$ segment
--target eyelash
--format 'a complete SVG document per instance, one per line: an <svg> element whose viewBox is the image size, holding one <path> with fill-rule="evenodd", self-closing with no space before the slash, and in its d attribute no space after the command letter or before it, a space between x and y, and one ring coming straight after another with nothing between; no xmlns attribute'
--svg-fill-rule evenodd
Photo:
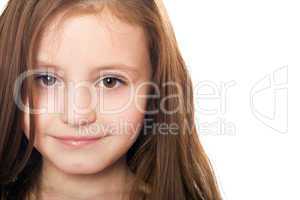
<svg viewBox="0 0 300 200"><path fill-rule="evenodd" d="M122 79L119 75L105 75L104 77L99 80L96 81L96 85L98 85L99 82L104 80L107 79L112 79L116 81L120 84L122 85L126 85L126 81ZM110 89L112 88L107 88ZM119 85L118 87L120 87Z"/></svg>
<svg viewBox="0 0 300 200"><path fill-rule="evenodd" d="M46 73L44 74L39 74L34 77L34 80L38 82L40 83L38 84L44 85L41 87L51 88L55 86L57 81L60 80L53 74ZM122 79L119 75L112 75L108 74L110 75L105 75L104 77L99 80L97 80L95 85L96 85L100 84L98 83L106 79L113 79L113 80L118 82L119 84L126 85L126 81ZM55 79L52 81L55 81L54 85L49 86L44 84L43 82L42 84L43 80L47 80L48 77ZM106 87L108 89L112 89L117 87L110 88ZM119 85L118 87L120 87Z"/></svg>

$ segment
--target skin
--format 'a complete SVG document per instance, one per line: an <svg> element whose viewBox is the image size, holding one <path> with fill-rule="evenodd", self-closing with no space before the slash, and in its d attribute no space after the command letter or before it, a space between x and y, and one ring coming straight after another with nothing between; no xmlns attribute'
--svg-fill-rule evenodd
<svg viewBox="0 0 300 200"><path fill-rule="evenodd" d="M33 67L58 78L56 79L37 79L34 86L35 90L34 100L36 103L35 108L46 108L46 112L36 114L36 137L34 146L41 153L43 160L41 183L41 189L42 199L120 199L120 195L129 188L134 176L130 172L125 161L125 155L137 138L144 116L144 110L146 106L146 98L130 98L146 95L149 88L141 86L150 80L151 68L148 52L145 33L141 27L128 24L115 18L109 11L102 11L101 16L87 15L73 16L65 20L60 27L56 27L59 17L55 18L45 30L37 54L37 65ZM91 136L106 135L93 144L77 148L71 148L58 141L53 137L68 136L77 136L84 133L78 130L85 130L84 134ZM105 87L104 78L108 75L112 77L121 77L127 84L116 82L112 88ZM23 130L28 139L29 133L29 114L24 111ZM88 127L97 127L119 127L110 131L104 128L91 131ZM85 83L85 87L76 87L80 83ZM72 88L68 83L72 83L76 86ZM114 110L114 113L105 112Z"/></svg>

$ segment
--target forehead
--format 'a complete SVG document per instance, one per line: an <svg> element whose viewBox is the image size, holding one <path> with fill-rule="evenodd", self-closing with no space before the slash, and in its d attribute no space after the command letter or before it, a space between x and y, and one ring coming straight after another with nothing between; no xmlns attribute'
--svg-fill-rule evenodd
<svg viewBox="0 0 300 200"><path fill-rule="evenodd" d="M148 59L147 39L143 28L137 25L133 25L120 20L108 12L103 12L99 15L76 15L66 19L54 18L45 30L42 35L37 54L37 60L40 60L48 62L54 62L63 66L67 66L79 64L92 66L93 65L105 65L112 62L118 63L125 63L129 65L144 64Z"/></svg>

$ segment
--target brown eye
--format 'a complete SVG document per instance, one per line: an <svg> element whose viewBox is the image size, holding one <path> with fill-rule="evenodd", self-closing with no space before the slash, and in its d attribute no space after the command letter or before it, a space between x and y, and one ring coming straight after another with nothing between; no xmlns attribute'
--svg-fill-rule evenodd
<svg viewBox="0 0 300 200"><path fill-rule="evenodd" d="M107 77L109 78L104 78L103 81L104 86L108 88L112 88L116 86L114 85L116 85L118 80L115 78Z"/></svg>
<svg viewBox="0 0 300 200"><path fill-rule="evenodd" d="M103 78L100 83L101 86L106 88L110 89L114 88L119 87L119 84L124 84L124 81L118 78L114 77L105 77L107 78Z"/></svg>

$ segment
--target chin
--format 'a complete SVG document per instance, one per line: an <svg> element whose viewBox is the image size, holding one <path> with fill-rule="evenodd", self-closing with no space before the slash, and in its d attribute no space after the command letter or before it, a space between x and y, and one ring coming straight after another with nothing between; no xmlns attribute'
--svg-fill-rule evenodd
<svg viewBox="0 0 300 200"><path fill-rule="evenodd" d="M101 172L107 168L111 169L125 155L131 144L126 140L122 138L108 137L100 143L82 148L67 148L59 144L53 140L46 140L40 143L38 147L45 163L46 160L47 165L65 173L70 174L93 174Z"/></svg>
<svg viewBox="0 0 300 200"><path fill-rule="evenodd" d="M66 162L66 159L65 161L57 162L53 162L53 166L54 164L56 168L65 173L70 174L93 174L98 173L104 170L109 165L102 162L84 161L77 160L79 161L74 160L71 162Z"/></svg>

